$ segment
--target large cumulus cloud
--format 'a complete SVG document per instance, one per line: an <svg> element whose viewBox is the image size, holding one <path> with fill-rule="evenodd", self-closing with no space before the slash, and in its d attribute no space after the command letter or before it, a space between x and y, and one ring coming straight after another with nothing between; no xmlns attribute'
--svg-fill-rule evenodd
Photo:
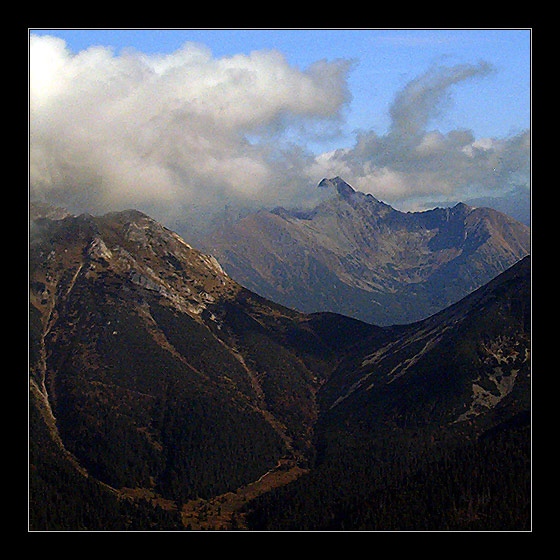
<svg viewBox="0 0 560 560"><path fill-rule="evenodd" d="M218 59L202 46L188 43L177 52L164 56L149 56L133 51L117 55L110 49L97 47L72 55L62 40L52 37L32 37L30 44L30 179L32 195L81 209L95 211L130 206L152 209L156 214L188 212L192 207L210 207L219 200L231 200L240 204L273 204L279 200L290 201L297 195L298 186L311 156L286 140L286 131L299 129L307 123L313 129L322 124L328 127L340 120L342 111L349 98L346 79L350 66L348 61L318 62L303 71L289 65L280 52L264 51Z"/></svg>
<svg viewBox="0 0 560 560"><path fill-rule="evenodd" d="M118 54L107 48L97 46L73 55L58 37L30 37L30 195L78 211L98 212L133 207L149 212L157 219L201 225L226 206L247 207L313 204L322 193L312 187L324 176L340 175L357 188L403 208L419 208L439 201L501 196L508 190L526 196L529 171L529 131L522 131L507 138L477 138L468 128L443 132L431 127L445 108L455 87L466 81L489 77L495 70L486 62L432 68L413 80L397 93L390 109L391 126L383 135L367 129L356 132L354 146L317 155L306 150L305 135L330 134L343 124L349 101L348 76L353 64L348 60L320 61L303 70L290 65L279 51L260 51L217 59L202 45L187 44L172 54L157 56L128 50Z"/></svg>

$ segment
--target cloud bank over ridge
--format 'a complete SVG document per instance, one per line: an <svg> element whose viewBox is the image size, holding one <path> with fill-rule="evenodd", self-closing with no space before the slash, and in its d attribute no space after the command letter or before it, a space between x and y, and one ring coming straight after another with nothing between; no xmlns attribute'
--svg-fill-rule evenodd
<svg viewBox="0 0 560 560"><path fill-rule="evenodd" d="M470 129L458 129L443 133L437 130L429 130L428 126L440 112L448 99L451 87L465 81L487 76L494 71L487 63L481 62L475 65L465 64L449 67L434 67L406 85L396 96L390 109L391 125L387 134L379 135L372 131L359 132L354 147L323 154L317 158L318 167L328 174L338 170L340 175L351 178L358 189L388 201L416 205L428 200L440 200L487 195L503 195L503 191L528 184L530 169L530 132L525 130L506 138L476 138Z"/></svg>
<svg viewBox="0 0 560 560"><path fill-rule="evenodd" d="M428 129L457 84L490 75L494 70L486 63L432 68L402 88L392 103L390 129L382 135L366 130L358 132L353 147L317 155L307 149L305 140L335 132L342 123L351 98L347 80L353 63L347 60L318 61L304 70L290 65L278 51L260 51L217 59L203 46L189 43L169 55L147 55L132 50L116 54L110 49L98 46L73 55L58 37L30 37L30 195L78 211L100 212L133 207L149 212L158 219L180 221L222 210L226 204L241 207L310 205L322 194L312 187L324 176L340 175L358 189L397 205L417 204L440 197L486 196L528 183L529 163L529 131L507 138L475 138L471 130L456 130L445 133Z"/></svg>

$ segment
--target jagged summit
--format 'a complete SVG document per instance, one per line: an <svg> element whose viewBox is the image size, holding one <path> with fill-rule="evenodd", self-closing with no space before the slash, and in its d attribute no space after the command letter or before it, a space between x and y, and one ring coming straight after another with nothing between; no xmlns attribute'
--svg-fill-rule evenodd
<svg viewBox="0 0 560 560"><path fill-rule="evenodd" d="M463 202L458 202L457 204L453 206L453 210L454 210L467 213L473 210L474 208L468 205Z"/></svg>
<svg viewBox="0 0 560 560"><path fill-rule="evenodd" d="M376 207L382 206L393 209L391 206L381 201L369 193L365 193L355 189L341 177L337 176L333 178L323 178L316 187L325 190L330 189L338 194L338 197L353 204L370 204L374 202Z"/></svg>
<svg viewBox="0 0 560 560"><path fill-rule="evenodd" d="M346 196L356 193L355 189L338 176L330 179L326 178L323 178L318 185L318 188L332 188L336 190L341 196Z"/></svg>

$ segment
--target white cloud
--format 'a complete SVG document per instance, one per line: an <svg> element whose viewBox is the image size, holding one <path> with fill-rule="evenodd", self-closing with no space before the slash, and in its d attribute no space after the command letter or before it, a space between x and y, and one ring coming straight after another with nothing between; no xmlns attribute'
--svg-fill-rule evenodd
<svg viewBox="0 0 560 560"><path fill-rule="evenodd" d="M347 82L350 61L319 61L304 70L291 66L279 51L260 51L217 59L202 45L188 44L168 55L148 55L131 50L117 54L104 46L72 54L58 37L30 37L30 180L31 194L76 211L98 212L133 207L148 212L158 219L190 220L192 208L203 209L206 216L213 206L230 204L244 207L313 204L321 194L311 187L324 177L341 176L358 189L402 207L418 205L431 197L472 195L479 187L486 193L526 181L529 163L529 131L504 139L488 138L476 139L472 131L461 129L445 133L427 128L448 102L451 89L464 81L491 75L493 69L486 63L432 68L398 91L390 110L391 126L383 136L370 131L357 132L355 146L315 156L307 152L304 144L289 143L306 129L313 135L319 129L331 134L333 123L342 123L343 111L350 99Z"/></svg>
<svg viewBox="0 0 560 560"><path fill-rule="evenodd" d="M263 51L217 59L203 46L188 44L170 55L151 56L131 51L117 55L110 49L96 46L73 56L59 38L31 36L30 48L31 147L30 152L31 189L34 194L88 211L128 206L153 208L156 214L187 208L192 204L211 204L221 197L246 198L248 203L282 198L280 177L286 165L282 133L294 123L327 121L338 118L349 96L345 79L351 65L346 61L318 62L304 71L289 65L283 55L274 51Z"/></svg>
<svg viewBox="0 0 560 560"><path fill-rule="evenodd" d="M466 129L458 129L445 133L427 128L449 100L450 89L466 80L487 76L494 71L487 63L473 65L464 64L448 68L444 67L432 68L409 83L396 95L390 110L391 124L387 133L379 135L372 131L359 132L354 148L335 151L317 158L314 171L323 170L334 175L339 175L361 190L404 208L417 208L429 200L452 200L507 191L517 184L529 184L530 132L524 131L507 138L475 138L474 133Z"/></svg>

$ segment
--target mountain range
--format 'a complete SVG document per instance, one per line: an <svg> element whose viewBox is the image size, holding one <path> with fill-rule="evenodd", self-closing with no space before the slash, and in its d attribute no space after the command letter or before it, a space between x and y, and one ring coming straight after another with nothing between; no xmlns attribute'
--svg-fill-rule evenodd
<svg viewBox="0 0 560 560"><path fill-rule="evenodd" d="M338 195L304 216L280 210L248 218L272 227L263 245L280 234L282 244L300 256L304 229L308 240L322 238L322 255L331 241L321 236L336 220L349 256L366 220L377 234L361 240L363 251L387 256L380 270L355 261L354 277L363 272L362 293L377 294L390 270L394 270L391 298L406 292L400 281L423 278L422 294L444 283L442 269L462 272L456 282L465 288L480 266L492 279L456 303L419 322L391 326L394 309L386 313L383 327L332 312L304 313L273 302L232 279L216 259L192 247L176 234L146 215L133 210L98 216L70 214L34 205L30 212L30 406L30 525L32 529L176 530L183 529L325 530L360 529L525 529L529 526L530 346L530 257L522 258L525 229L495 213L463 207L408 215L361 194L337 178L322 186L336 189ZM305 285L319 272L318 259L307 259ZM341 228L353 222L341 211L363 219L352 232ZM386 231L399 231L402 252ZM408 264L397 271L390 264L408 258ZM333 262L343 260L341 251L330 251ZM460 293L448 287L449 299ZM402 305L399 317L409 317Z"/></svg>
<svg viewBox="0 0 560 560"><path fill-rule="evenodd" d="M528 227L491 208L474 208L461 203L451 208L437 208L422 212L401 212L367 194L357 191L339 177L321 180L317 188L331 196L315 207L307 210L283 209L263 210L227 223L201 241L203 249L216 257L229 275L249 289L271 300L304 312L331 311L379 325L410 323L427 317L454 303L511 266L530 252L530 231Z"/></svg>

